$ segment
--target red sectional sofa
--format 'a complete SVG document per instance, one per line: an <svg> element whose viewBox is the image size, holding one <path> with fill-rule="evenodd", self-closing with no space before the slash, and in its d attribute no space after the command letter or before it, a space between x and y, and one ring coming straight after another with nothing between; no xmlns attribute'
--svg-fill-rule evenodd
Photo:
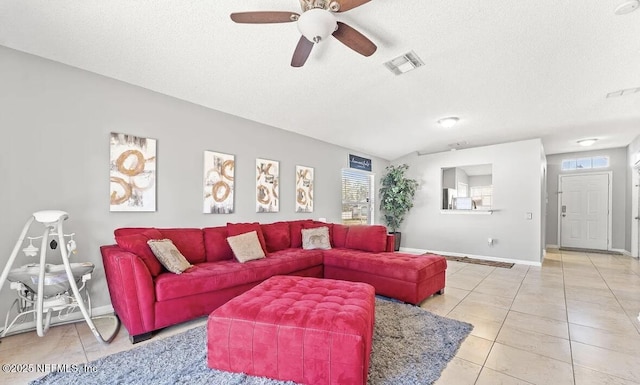
<svg viewBox="0 0 640 385"><path fill-rule="evenodd" d="M268 224L250 223L229 223L225 226L204 228L119 228L114 231L116 244L102 246L101 250L109 292L114 310L130 334L133 343L150 338L152 332L168 326L210 314L214 310L233 298L275 275L292 275L366 282L374 286L378 294L417 304L434 293L442 292L445 285L446 259L438 256L417 256L393 252L393 235L388 235L385 226L373 225L348 226L307 220L296 220ZM177 248L193 266L181 274L169 273L156 258L147 244L148 239L171 239ZM255 230L266 254L266 258L239 264L225 238ZM328 226L332 249L303 250L301 229Z"/></svg>

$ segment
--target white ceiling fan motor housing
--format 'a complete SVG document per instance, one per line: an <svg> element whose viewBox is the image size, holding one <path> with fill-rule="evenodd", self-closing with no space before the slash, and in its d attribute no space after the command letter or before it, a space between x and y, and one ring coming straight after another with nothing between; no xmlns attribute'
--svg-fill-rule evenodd
<svg viewBox="0 0 640 385"><path fill-rule="evenodd" d="M317 43L331 35L337 29L337 19L331 12L324 9L316 8L307 11L300 15L297 24L299 30L303 36L312 42Z"/></svg>

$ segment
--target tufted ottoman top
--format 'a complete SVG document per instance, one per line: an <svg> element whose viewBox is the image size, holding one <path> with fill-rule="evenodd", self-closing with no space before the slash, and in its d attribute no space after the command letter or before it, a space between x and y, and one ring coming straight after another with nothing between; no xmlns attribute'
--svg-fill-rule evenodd
<svg viewBox="0 0 640 385"><path fill-rule="evenodd" d="M292 326L308 329L316 329L334 332L360 334L371 327L371 319L375 303L373 286L365 283L295 276L274 276L247 292L231 300L214 312L216 317L227 317L235 319L284 326Z"/></svg>

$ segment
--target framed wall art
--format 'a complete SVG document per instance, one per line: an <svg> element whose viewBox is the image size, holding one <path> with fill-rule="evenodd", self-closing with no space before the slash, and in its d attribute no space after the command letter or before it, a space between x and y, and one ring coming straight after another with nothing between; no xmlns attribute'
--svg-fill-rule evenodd
<svg viewBox="0 0 640 385"><path fill-rule="evenodd" d="M313 202L314 168L298 165L296 168L296 195L295 212L300 213L309 213L313 212Z"/></svg>
<svg viewBox="0 0 640 385"><path fill-rule="evenodd" d="M110 133L110 212L124 211L137 212L151 212L156 211L156 140L120 133Z"/></svg>
<svg viewBox="0 0 640 385"><path fill-rule="evenodd" d="M203 213L229 214L234 212L234 187L235 159L234 155L227 154L210 151L204 151L204 167L203 200Z"/></svg>
<svg viewBox="0 0 640 385"><path fill-rule="evenodd" d="M279 212L279 162L277 161L256 158L256 212Z"/></svg>

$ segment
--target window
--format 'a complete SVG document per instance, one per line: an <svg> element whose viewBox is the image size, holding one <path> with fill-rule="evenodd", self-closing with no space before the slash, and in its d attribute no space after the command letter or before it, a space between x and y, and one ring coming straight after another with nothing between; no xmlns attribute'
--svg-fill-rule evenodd
<svg viewBox="0 0 640 385"><path fill-rule="evenodd" d="M373 174L365 172L348 169L342 169L342 223L347 225L352 224L373 224L373 208L374 201L372 192L374 184Z"/></svg>
<svg viewBox="0 0 640 385"><path fill-rule="evenodd" d="M589 169L608 168L610 165L610 158L607 156L596 156L592 157L573 159L568 159L562 160L561 165L561 170L564 171L585 170Z"/></svg>
<svg viewBox="0 0 640 385"><path fill-rule="evenodd" d="M593 168L605 168L609 167L609 157L607 156L598 156L592 158Z"/></svg>

